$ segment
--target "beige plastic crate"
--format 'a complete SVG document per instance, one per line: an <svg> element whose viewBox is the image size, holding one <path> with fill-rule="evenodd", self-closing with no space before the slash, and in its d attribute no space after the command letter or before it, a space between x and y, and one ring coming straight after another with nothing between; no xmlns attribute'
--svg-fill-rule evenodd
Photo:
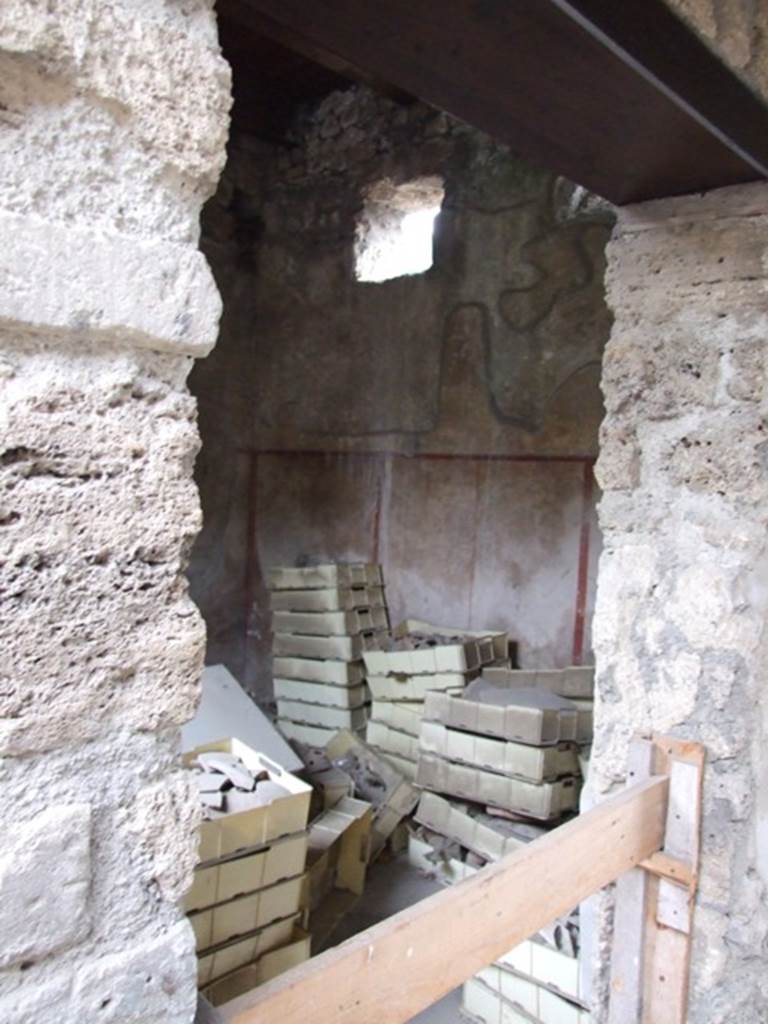
<svg viewBox="0 0 768 1024"><path fill-rule="evenodd" d="M424 702L383 701L375 700L371 706L370 714L371 720L376 721L415 737L419 736L420 729L424 708Z"/></svg>
<svg viewBox="0 0 768 1024"><path fill-rule="evenodd" d="M189 912L210 907L233 899L240 895L273 885L278 882L301 874L305 869L308 840L306 832L276 840L270 847L208 866L198 866L194 873L193 884L184 901L185 911Z"/></svg>
<svg viewBox="0 0 768 1024"><path fill-rule="evenodd" d="M274 611L272 617L272 627L274 632L328 637L335 636L353 636L367 631L378 630L387 630L389 626L386 608L374 608L347 611L310 612Z"/></svg>
<svg viewBox="0 0 768 1024"><path fill-rule="evenodd" d="M291 720L278 718L277 725L280 731L287 739L315 747L325 747L336 734L338 730L332 728L295 722Z"/></svg>
<svg viewBox="0 0 768 1024"><path fill-rule="evenodd" d="M375 721L369 721L366 730L366 742L385 754L393 754L413 762L418 761L419 751L419 739L409 734L393 728L383 723Z"/></svg>
<svg viewBox="0 0 768 1024"><path fill-rule="evenodd" d="M274 633L273 638L273 654L280 658L284 657L333 660L350 662L359 660L368 649L377 648L382 632L364 632L354 636L316 636L288 633Z"/></svg>
<svg viewBox="0 0 768 1024"><path fill-rule="evenodd" d="M464 1017L477 1024L538 1024L534 1018L523 1010L511 1005L504 1004L501 999L481 982L475 978L471 978L463 985L461 1010Z"/></svg>
<svg viewBox="0 0 768 1024"><path fill-rule="evenodd" d="M417 675L441 673L464 673L478 669L483 663L480 643L471 638L459 643L445 644L413 650L393 650L389 651L370 649L362 653L368 676L405 675Z"/></svg>
<svg viewBox="0 0 768 1024"><path fill-rule="evenodd" d="M550 694L529 689L514 691L520 702L503 706L472 699L472 689L460 698L438 692L428 692L425 701L424 720L438 722L449 727L488 736L536 746L548 745L575 740L577 728L577 709L571 704L569 708L558 706L570 703Z"/></svg>
<svg viewBox="0 0 768 1024"><path fill-rule="evenodd" d="M412 783L415 783L417 770L417 761L409 759L387 751L377 749L377 753L407 780Z"/></svg>
<svg viewBox="0 0 768 1024"><path fill-rule="evenodd" d="M505 835L467 813L449 801L434 793L423 792L414 815L416 820L427 828L444 836L488 860L495 861L510 853L527 845L525 841L514 836Z"/></svg>
<svg viewBox="0 0 768 1024"><path fill-rule="evenodd" d="M594 667L573 666L562 669L544 670L529 670L489 667L483 669L483 677L499 685L521 687L540 687L562 697L570 699L592 699L594 690Z"/></svg>
<svg viewBox="0 0 768 1024"><path fill-rule="evenodd" d="M360 563L330 564L298 568L290 567L274 567L267 571L267 585L270 590L292 590L323 589L331 587L383 586L381 568L378 564Z"/></svg>
<svg viewBox="0 0 768 1024"><path fill-rule="evenodd" d="M218 905L189 913L188 917L195 933L197 949L202 951L253 931L265 927L273 922L296 913L300 908L303 879L300 875Z"/></svg>
<svg viewBox="0 0 768 1024"><path fill-rule="evenodd" d="M579 774L578 747L572 743L561 743L553 746L539 747L492 738L449 728L438 722L422 721L419 741L420 749L451 761L471 765L502 774L534 782L552 781L563 776Z"/></svg>
<svg viewBox="0 0 768 1024"><path fill-rule="evenodd" d="M324 812L310 825L308 866L303 904L313 910L317 907L326 893L335 888L362 895L370 856L373 809L369 803L345 797L331 809Z"/></svg>
<svg viewBox="0 0 768 1024"><path fill-rule="evenodd" d="M456 629L455 627L441 626L420 619L408 618L398 626L397 633L407 633L420 632L444 635L458 635L479 641L491 641L491 649L484 645L483 664L500 659L506 659L508 655L509 636L506 631L470 630Z"/></svg>
<svg viewBox="0 0 768 1024"><path fill-rule="evenodd" d="M340 708L351 708L360 706L366 703L368 699L368 690L365 685L355 686L338 686L292 679L275 678L273 682L275 699L289 700Z"/></svg>
<svg viewBox="0 0 768 1024"><path fill-rule="evenodd" d="M579 788L575 779L569 778L554 782L537 784L446 761L431 754L421 753L418 763L416 783L421 788L458 797L545 821L555 820L564 813L577 809Z"/></svg>
<svg viewBox="0 0 768 1024"><path fill-rule="evenodd" d="M579 960L541 941L527 940L496 960L497 965L522 975L567 997L580 1002L586 1002L586 994L582 987Z"/></svg>
<svg viewBox="0 0 768 1024"><path fill-rule="evenodd" d="M518 1020L543 1024L589 1024L590 1016L586 1010L541 987L530 981L491 966L465 983L463 994L463 1009L486 1024L507 1024L510 1020L516 1024Z"/></svg>
<svg viewBox="0 0 768 1024"><path fill-rule="evenodd" d="M371 674L367 676L368 685L373 699L379 701L423 703L427 693L433 690L448 692L457 696L463 691L468 682L477 676L477 672L466 673L456 672L421 674L414 675L400 674L389 675Z"/></svg>
<svg viewBox="0 0 768 1024"><path fill-rule="evenodd" d="M274 611L315 612L338 611L350 611L360 608L386 608L384 587L378 586L352 588L336 587L308 590L294 590L274 591L270 593L270 608Z"/></svg>
<svg viewBox="0 0 768 1024"><path fill-rule="evenodd" d="M411 832L408 839L407 855L409 864L425 873L433 875L442 884L447 886L455 884L473 875L477 869L468 865L456 858L433 860L434 849L428 842Z"/></svg>
<svg viewBox="0 0 768 1024"><path fill-rule="evenodd" d="M247 767L256 772L267 771L271 780L287 790L286 796L276 798L266 805L201 823L198 853L198 862L205 863L228 857L236 852L267 845L280 837L300 832L306 828L312 791L310 786L237 739L226 739L203 745L183 755L184 764L189 766L201 752L216 751L231 753L241 758Z"/></svg>
<svg viewBox="0 0 768 1024"><path fill-rule="evenodd" d="M334 762L340 759L354 759L383 781L384 789L373 811L372 853L375 857L400 821L413 810L418 800L417 792L406 778L383 759L381 755L359 738L347 730L338 732L326 745L326 754Z"/></svg>
<svg viewBox="0 0 768 1024"><path fill-rule="evenodd" d="M277 699L278 717L280 721L287 719L298 723L332 729L346 728L355 731L365 727L368 716L368 709L365 705L354 708L342 708L290 700Z"/></svg>
<svg viewBox="0 0 768 1024"><path fill-rule="evenodd" d="M361 660L349 662L285 656L273 657L273 672L275 677L342 686L360 686L365 680L365 670Z"/></svg>
<svg viewBox="0 0 768 1024"><path fill-rule="evenodd" d="M198 984L206 997L215 1007L281 974L309 957L309 937L297 924L298 914L285 921L279 921L253 936L233 942L200 958L198 962ZM300 948L291 951L291 947L300 943Z"/></svg>

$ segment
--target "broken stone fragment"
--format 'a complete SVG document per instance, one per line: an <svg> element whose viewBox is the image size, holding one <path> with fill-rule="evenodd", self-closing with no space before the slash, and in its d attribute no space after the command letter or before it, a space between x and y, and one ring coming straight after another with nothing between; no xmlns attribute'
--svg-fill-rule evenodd
<svg viewBox="0 0 768 1024"><path fill-rule="evenodd" d="M193 772L193 778L199 789L202 794L214 794L230 788L232 784L230 779L225 775L218 772Z"/></svg>
<svg viewBox="0 0 768 1024"><path fill-rule="evenodd" d="M227 777L235 788L246 791L252 791L256 784L255 776L243 763L239 758L231 754L220 752L211 751L199 754L197 758L197 764L206 771L221 773Z"/></svg>

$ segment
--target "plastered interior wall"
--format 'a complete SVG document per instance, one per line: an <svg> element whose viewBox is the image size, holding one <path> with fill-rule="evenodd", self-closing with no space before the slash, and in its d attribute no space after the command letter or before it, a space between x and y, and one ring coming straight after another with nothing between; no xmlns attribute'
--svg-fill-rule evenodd
<svg viewBox="0 0 768 1024"><path fill-rule="evenodd" d="M596 731L589 784L599 795L624 779L628 744L634 733L666 733L703 742L707 752L702 835L702 865L695 916L689 1020L693 1024L754 1024L768 1020L768 900L766 723L768 586L766 440L766 253L768 249L768 189L762 184L622 209L608 252L607 294L617 319L605 355L603 385L607 405L597 474L604 492L599 516L604 536L594 628L597 675ZM607 916L598 957L605 969L611 936Z"/></svg>
<svg viewBox="0 0 768 1024"><path fill-rule="evenodd" d="M188 596L184 567L201 515L191 473L198 442L194 403L185 386L193 356L208 352L216 336L221 301L197 244L199 208L213 189L224 159L230 74L219 52L212 6L207 0L113 0L109 3L70 0L54 4L6 0L0 13L0 378L0 788L0 1020L7 1024L56 1021L60 1024L190 1024L196 1003L194 935L176 903L189 882L196 851L197 802L177 765L177 726L194 712L204 648L204 623Z"/></svg>
<svg viewBox="0 0 768 1024"><path fill-rule="evenodd" d="M393 620L410 614L457 627L508 628L521 642L521 658L528 665L562 665L572 661L577 602L589 620L599 537L595 525L591 467L602 409L598 385L601 355L611 322L603 298L604 249L613 215L567 184L527 165L486 137L420 104L402 105L360 86L333 94L301 118L282 148L239 135L232 142L221 188L205 209L202 244L225 300L221 338L213 354L195 367L190 384L198 398L203 447L196 469L205 519L190 568L192 591L207 620L210 661L224 660L261 698L269 697L269 622L263 567L306 559L363 559L383 561ZM357 281L354 264L355 231L367 187L386 178L396 185L435 173L444 179L445 198L436 229L434 266L424 274L377 283ZM580 653L589 658L588 621Z"/></svg>

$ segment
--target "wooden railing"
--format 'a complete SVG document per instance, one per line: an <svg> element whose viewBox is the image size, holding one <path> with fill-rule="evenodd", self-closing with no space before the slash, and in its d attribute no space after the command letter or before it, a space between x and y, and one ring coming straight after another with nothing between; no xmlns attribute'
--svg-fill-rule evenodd
<svg viewBox="0 0 768 1024"><path fill-rule="evenodd" d="M695 886L696 864L661 854L670 825L668 815L670 784L674 774L666 762L662 772L636 782L617 795L467 879L412 906L220 1008L229 1024L403 1024L506 952L591 895L642 865L650 873L685 869L684 889L689 896ZM684 1021L684 1006L662 1017L648 1017L639 998L635 1015L621 1023ZM671 741L645 742L650 749L649 768L654 758L669 762ZM639 981L617 975L614 982L625 998L627 986ZM630 949L637 938L641 955L646 929L639 923L640 934L628 936ZM637 901L631 892L630 912Z"/></svg>

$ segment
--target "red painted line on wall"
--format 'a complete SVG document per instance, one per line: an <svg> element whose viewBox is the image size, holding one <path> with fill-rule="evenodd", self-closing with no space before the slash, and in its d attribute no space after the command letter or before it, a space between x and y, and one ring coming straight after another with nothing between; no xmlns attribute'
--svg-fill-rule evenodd
<svg viewBox="0 0 768 1024"><path fill-rule="evenodd" d="M590 548L590 526L594 488L593 466L591 462L583 465L582 518L580 533L577 578L577 586L572 659L573 665L582 665L584 652Z"/></svg>

